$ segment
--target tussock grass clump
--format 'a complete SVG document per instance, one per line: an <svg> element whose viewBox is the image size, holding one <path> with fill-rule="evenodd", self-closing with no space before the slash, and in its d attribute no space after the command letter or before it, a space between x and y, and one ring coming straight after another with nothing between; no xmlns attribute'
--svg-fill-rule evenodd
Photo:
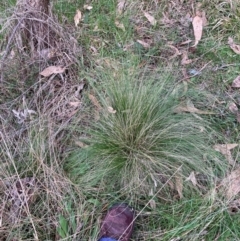
<svg viewBox="0 0 240 241"><path fill-rule="evenodd" d="M118 81L111 81L106 87L105 95L100 94L101 102L103 106L99 120L93 126L91 131L90 146L82 150L80 155L76 158L72 167L74 174L83 173L82 168L90 168L85 173L83 180L92 183L90 180L95 180L93 183L102 178L112 187L116 190L116 187L123 188L131 193L146 194L159 188L171 177L177 177L176 180L180 178L187 177L193 170L205 174L211 179L214 175L212 167L213 165L216 172L221 169L221 164L213 154L211 147L211 139L213 132L202 118L185 113L176 113L176 109L178 105L178 99L172 88L169 89L169 85L168 81L157 80L156 82L152 81L130 80L126 78Z"/></svg>

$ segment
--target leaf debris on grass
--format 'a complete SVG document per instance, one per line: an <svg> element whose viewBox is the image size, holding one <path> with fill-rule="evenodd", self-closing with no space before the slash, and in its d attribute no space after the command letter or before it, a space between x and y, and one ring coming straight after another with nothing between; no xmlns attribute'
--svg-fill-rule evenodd
<svg viewBox="0 0 240 241"><path fill-rule="evenodd" d="M155 26L157 22L155 18L147 12L142 12L144 13L144 17L145 16L152 26Z"/></svg>
<svg viewBox="0 0 240 241"><path fill-rule="evenodd" d="M182 54L179 50L177 50L179 49L174 46L170 44L168 44L167 47L169 47L175 51L175 52L171 57L170 55L169 59L173 59L178 56Z"/></svg>
<svg viewBox="0 0 240 241"><path fill-rule="evenodd" d="M116 113L116 109L115 111L111 106L108 106L107 109L109 113L115 114Z"/></svg>
<svg viewBox="0 0 240 241"><path fill-rule="evenodd" d="M122 15L123 12L125 7L126 1L127 0L118 0L117 7L117 15L120 15L118 16Z"/></svg>
<svg viewBox="0 0 240 241"><path fill-rule="evenodd" d="M234 165L235 163L232 157L231 152L230 150L233 149L239 145L236 143L232 143L234 144L217 144L212 147L217 151L221 153L225 156L229 163L229 164Z"/></svg>
<svg viewBox="0 0 240 241"><path fill-rule="evenodd" d="M143 47L147 49L150 48L150 44L141 40L137 40L137 42L143 46Z"/></svg>
<svg viewBox="0 0 240 241"><path fill-rule="evenodd" d="M82 16L82 14L80 10L78 8L76 11L76 15L74 17L75 26L77 27L79 24L81 20Z"/></svg>
<svg viewBox="0 0 240 241"><path fill-rule="evenodd" d="M203 26L203 21L202 17L201 17L197 15L193 18L192 23L194 32L195 42L193 46L194 47L196 47L201 39L202 38Z"/></svg>
<svg viewBox="0 0 240 241"><path fill-rule="evenodd" d="M181 65L187 65L193 62L193 59L189 59L188 56L188 55L187 51L182 51L182 56Z"/></svg>
<svg viewBox="0 0 240 241"><path fill-rule="evenodd" d="M179 113L184 112L186 112L200 114L208 115L209 114L215 114L214 112L210 111L206 111L197 109L191 101L188 101L186 105L180 105L176 107L175 111L176 113L181 112Z"/></svg>
<svg viewBox="0 0 240 241"><path fill-rule="evenodd" d="M94 8L90 5L86 4L84 4L83 8L85 9L83 10L88 10L89 11L93 9Z"/></svg>
<svg viewBox="0 0 240 241"><path fill-rule="evenodd" d="M117 20L115 22L116 27L120 29L125 32L126 31L125 28L124 24L120 22Z"/></svg>
<svg viewBox="0 0 240 241"><path fill-rule="evenodd" d="M189 176L189 177L186 178L186 181L191 181L194 186L198 185L197 184L197 180L195 174L195 173L196 172L192 171Z"/></svg>
<svg viewBox="0 0 240 241"><path fill-rule="evenodd" d="M228 43L230 47L236 54L240 54L240 45L236 45L238 44L234 43L233 38L229 37L228 39Z"/></svg>
<svg viewBox="0 0 240 241"><path fill-rule="evenodd" d="M96 97L92 94L89 94L88 96L92 103L96 108L98 111L102 108Z"/></svg>
<svg viewBox="0 0 240 241"><path fill-rule="evenodd" d="M232 84L232 87L236 88L240 88L240 75L238 76L234 79L234 80Z"/></svg>
<svg viewBox="0 0 240 241"><path fill-rule="evenodd" d="M224 189L223 193L226 195L227 199L231 200L232 199L238 195L240 191L240 169L238 166L238 168L234 170L226 177L221 181L221 183L220 187L223 187Z"/></svg>
<svg viewBox="0 0 240 241"><path fill-rule="evenodd" d="M230 111L234 114L236 114L238 112L238 108L236 104L232 101L230 102L228 107Z"/></svg>
<svg viewBox="0 0 240 241"><path fill-rule="evenodd" d="M50 66L44 69L44 70L39 73L41 75L45 77L49 77L50 76L53 74L60 74L65 72L66 68L61 66Z"/></svg>

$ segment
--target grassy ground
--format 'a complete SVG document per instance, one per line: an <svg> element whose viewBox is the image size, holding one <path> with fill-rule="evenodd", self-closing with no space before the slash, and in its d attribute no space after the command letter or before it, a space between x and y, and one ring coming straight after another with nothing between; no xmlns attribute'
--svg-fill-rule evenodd
<svg viewBox="0 0 240 241"><path fill-rule="evenodd" d="M233 102L240 107L240 94L239 89L231 87L233 80L239 75L240 65L240 56L234 53L227 44L228 37L233 37L234 41L240 44L239 26L240 22L239 4L237 0L229 1L181 1L144 1L136 0L128 1L121 7L123 1L109 0L95 1L73 0L57 0L52 3L54 12L63 26L70 30L82 47L83 57L79 56L78 63L81 67L75 80L63 83L56 80L44 82L37 81L34 73L23 81L14 70L19 61L12 62L12 68L7 74L9 81L1 82L0 111L0 193L0 240L97 240L101 219L108 207L117 202L128 202L136 211L137 216L133 240L240 240L239 213L238 196L227 197L225 191L219 188L222 179L239 166L239 146L231 150L233 165L228 164L229 158L214 150L213 146L217 144L239 143L240 131L236 113L232 113L229 107ZM191 18L195 15L196 10L205 11L208 23L204 28L202 39L196 48L192 48L193 42L182 44L188 40L194 40ZM14 1L0 2L1 18L2 23L10 7L14 5ZM82 19L78 27L74 27L74 16L77 9L82 11ZM182 53L187 53L192 62L186 65L182 65L182 55L177 55L177 49ZM144 11L150 13L158 21L153 26L144 15ZM185 111L194 105L199 111ZM93 8L88 10L83 7L87 4ZM4 42L4 31L0 37Z"/></svg>

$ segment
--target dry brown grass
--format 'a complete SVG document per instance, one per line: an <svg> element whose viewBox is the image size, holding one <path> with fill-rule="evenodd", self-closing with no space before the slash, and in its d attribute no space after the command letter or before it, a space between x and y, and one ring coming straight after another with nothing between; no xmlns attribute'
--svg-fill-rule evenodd
<svg viewBox="0 0 240 241"><path fill-rule="evenodd" d="M0 65L1 71L1 94L5 96L9 94L3 101L7 104L6 99L12 100L16 97L15 102L18 105L13 107L20 112L23 108L35 111L37 114L42 116L47 113L48 117L60 123L64 122L72 117L76 109L80 104L80 92L83 87L83 83L80 83L79 76L79 69L81 68L82 52L81 48L71 32L70 28L67 29L62 26L53 15L51 11L47 14L29 6L19 4L11 16L6 21L2 28L1 33L5 35L5 39L2 43L2 56ZM60 66L66 70L62 73L58 74L53 74L48 77L42 77L39 73L49 66ZM20 101L24 103L19 106Z"/></svg>
<svg viewBox="0 0 240 241"><path fill-rule="evenodd" d="M62 169L62 159L69 147L68 145L71 141L68 129L74 118L81 119L80 113L83 108L81 97L81 92L85 84L79 77L79 71L81 67L82 51L70 28L64 28L50 12L42 12L29 6L19 4L5 21L0 34L5 36L1 46L1 60L0 67L1 71L0 126L0 155L2 162L0 169L1 189L1 196L0 200L1 206L0 215L1 221L0 240L47 240L60 239L56 230L59 225L59 215L67 216L69 231L68 235L75 234L71 240L76 239L77 230L72 230L71 224L68 219L69 215L74 211L75 229L82 226L82 222L77 215L76 207L81 213L81 207L79 208L83 195L81 191L73 185ZM48 66L59 66L66 67L65 72L44 77L38 74ZM66 209L66 205L70 205L70 210Z"/></svg>
<svg viewBox="0 0 240 241"><path fill-rule="evenodd" d="M71 202L70 209L74 210L78 209L81 213L81 200L84 200L84 196L79 189L77 189L65 175L61 167L61 153L59 153L59 148L55 146L56 142L52 138L52 132L46 128L46 121L41 126L40 121L37 123L31 123L27 130L17 139L7 133L1 132L0 156L4 163L1 164L0 172L1 182L1 219L0 240L4 240L11 237L15 240L27 240L32 239L36 240L55 239L56 229L59 225L59 215L61 214L68 217L71 210L67 210L66 205L69 201ZM82 225L78 216L74 214L77 226Z"/></svg>

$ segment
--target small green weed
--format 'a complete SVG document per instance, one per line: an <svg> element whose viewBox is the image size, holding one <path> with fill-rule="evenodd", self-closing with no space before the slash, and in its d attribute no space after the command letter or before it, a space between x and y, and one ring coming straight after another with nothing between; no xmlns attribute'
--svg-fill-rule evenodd
<svg viewBox="0 0 240 241"><path fill-rule="evenodd" d="M72 209L72 205L71 201L66 201L65 204L65 211L68 217L66 219L66 215L64 215L60 214L59 217L59 222L58 220L59 225L57 228L57 232L60 236L60 237L64 239L64 238L68 238L73 234L76 232L77 227L77 223L75 218L75 214L73 210Z"/></svg>

